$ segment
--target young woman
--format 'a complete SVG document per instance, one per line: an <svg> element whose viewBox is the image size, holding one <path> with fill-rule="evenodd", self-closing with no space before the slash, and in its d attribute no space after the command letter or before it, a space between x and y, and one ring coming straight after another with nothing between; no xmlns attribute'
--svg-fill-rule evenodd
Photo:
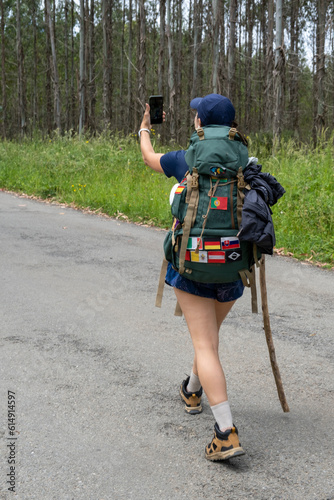
<svg viewBox="0 0 334 500"><path fill-rule="evenodd" d="M245 454L238 439L238 432L233 422L227 394L226 381L223 369L219 357L219 330L222 323L237 299L242 296L244 288L241 279L235 282L220 284L206 284L193 281L181 276L169 263L165 280L167 284L173 287L178 301L186 320L194 348L195 353L191 374L181 383L180 394L185 404L185 410L190 414L196 414L202 411L201 402L202 390L204 389L216 422L214 428L214 437L205 450L206 458L210 460L222 460ZM150 139L150 109L147 103L139 132L141 150L143 159L146 165L158 172L164 173L168 177L175 177L179 183L183 178L188 169L184 150L174 151L163 155L155 152ZM235 116L235 111L230 99L217 94L211 94L201 98L197 98L191 101L190 107L197 111L194 121L195 129L209 125L222 125L231 126Z"/></svg>

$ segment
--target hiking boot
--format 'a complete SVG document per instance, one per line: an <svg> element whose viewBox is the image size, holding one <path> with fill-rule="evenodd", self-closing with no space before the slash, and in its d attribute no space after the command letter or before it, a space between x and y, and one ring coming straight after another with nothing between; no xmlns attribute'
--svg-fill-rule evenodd
<svg viewBox="0 0 334 500"><path fill-rule="evenodd" d="M217 423L215 423L214 429L215 435L211 443L206 447L205 451L206 459L214 461L221 460L225 460L234 457L246 454L240 444L238 437L238 430L234 425L232 429L229 429L224 432L220 431Z"/></svg>
<svg viewBox="0 0 334 500"><path fill-rule="evenodd" d="M182 399L185 403L185 411L190 414L197 414L202 412L201 398L203 390L201 386L200 390L193 393L187 391L186 389L189 382L190 377L188 376L182 383L180 389L180 395Z"/></svg>

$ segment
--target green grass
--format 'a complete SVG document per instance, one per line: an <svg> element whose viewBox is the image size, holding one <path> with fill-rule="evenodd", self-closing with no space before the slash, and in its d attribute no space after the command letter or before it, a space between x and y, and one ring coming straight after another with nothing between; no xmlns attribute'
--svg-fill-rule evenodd
<svg viewBox="0 0 334 500"><path fill-rule="evenodd" d="M43 198L51 198L60 202L100 211L112 216L123 215L136 222L168 226L171 219L168 207L168 195L174 182L148 169L143 163L137 141L132 138L111 140L105 137L91 140L67 139L58 138L54 141L46 142L42 141L26 142L22 144L7 142L0 143L0 186L6 189Z"/></svg>
<svg viewBox="0 0 334 500"><path fill-rule="evenodd" d="M135 138L101 136L93 139L81 140L77 138L57 137L51 141L37 139L20 143L0 142L0 188L43 198L48 198L74 206L102 212L112 216L124 217L133 221L168 228L171 222L170 208L168 200L170 189L176 181L152 171L143 164L139 146ZM268 145L256 137L250 143L249 154L258 157L264 171L273 174L286 189L286 193L273 209L277 242L276 248L284 248L284 253L291 253L298 258L334 265L334 177L333 173L334 153L333 138L315 149L310 146L297 146L291 141L282 144L275 157L270 156ZM169 148L157 144L156 151L166 152Z"/></svg>
<svg viewBox="0 0 334 500"><path fill-rule="evenodd" d="M277 241L276 248L283 247L286 253L292 253L296 258L334 265L334 153L333 136L329 142L324 141L315 149L308 145L297 145L292 141L283 142L275 157L268 156L259 162L263 164L263 171L267 171L276 177L285 189L286 193L273 208L273 216ZM257 144L255 148L261 153L261 146Z"/></svg>

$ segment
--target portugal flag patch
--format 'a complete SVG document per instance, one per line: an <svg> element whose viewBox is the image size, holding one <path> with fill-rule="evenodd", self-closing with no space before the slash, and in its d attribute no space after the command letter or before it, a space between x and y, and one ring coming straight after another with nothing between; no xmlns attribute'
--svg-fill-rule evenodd
<svg viewBox="0 0 334 500"><path fill-rule="evenodd" d="M213 197L211 200L211 209L226 210L227 210L228 198L226 197Z"/></svg>

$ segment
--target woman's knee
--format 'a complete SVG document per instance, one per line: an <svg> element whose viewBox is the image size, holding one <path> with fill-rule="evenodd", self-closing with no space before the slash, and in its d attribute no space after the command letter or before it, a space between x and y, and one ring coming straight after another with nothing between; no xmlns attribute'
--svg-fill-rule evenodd
<svg viewBox="0 0 334 500"><path fill-rule="evenodd" d="M218 352L218 342L212 341L198 341L193 343L195 352L196 358L200 356L207 355L213 356L212 355L219 357Z"/></svg>

